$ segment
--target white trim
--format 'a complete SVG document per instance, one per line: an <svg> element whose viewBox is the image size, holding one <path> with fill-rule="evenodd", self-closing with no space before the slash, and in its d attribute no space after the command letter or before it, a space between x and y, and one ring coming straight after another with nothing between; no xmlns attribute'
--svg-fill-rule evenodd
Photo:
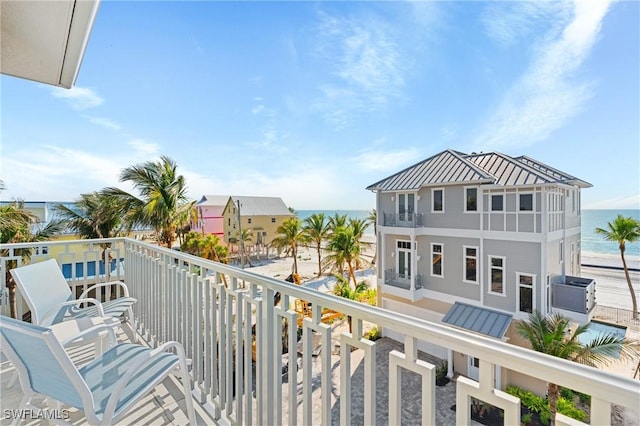
<svg viewBox="0 0 640 426"><path fill-rule="evenodd" d="M479 209L479 204L480 206L479 199L480 191L478 187L476 186L465 186L463 189L463 203L464 213L467 214L478 214L482 212ZM476 191L476 210L468 210L467 207L467 190L469 190L470 189L475 189Z"/></svg>
<svg viewBox="0 0 640 426"><path fill-rule="evenodd" d="M471 299L455 295L452 295L433 290L427 289L422 289L423 291L424 298L430 299L451 304L454 304L456 301L466 303L474 306L483 307L483 304L479 300L475 299ZM493 307L490 309L494 309Z"/></svg>
<svg viewBox="0 0 640 426"><path fill-rule="evenodd" d="M506 256L487 255L488 265L488 282L487 280L488 285L487 290L489 294L501 296L506 297ZM502 266L498 268L501 269L503 273L502 274L502 292L496 292L492 291L492 281L491 272L494 267L491 262L493 258L502 260Z"/></svg>
<svg viewBox="0 0 640 426"><path fill-rule="evenodd" d="M445 212L445 190L442 186L437 188L431 188L431 213L436 214L444 214ZM441 191L442 195L442 210L436 210L434 209L435 205L434 200L435 192L437 191Z"/></svg>
<svg viewBox="0 0 640 426"><path fill-rule="evenodd" d="M478 285L479 283L479 246L471 246L463 245L463 264L462 262L463 269L462 282L467 283ZM469 249L475 249L476 251L474 258L476 262L476 281L471 281L466 279L467 273L466 275L467 269L467 259L466 250ZM471 258L471 256L468 257Z"/></svg>
<svg viewBox="0 0 640 426"><path fill-rule="evenodd" d="M535 312L537 310L536 297L536 274L526 273L520 272L516 272L516 290L517 288L516 297L516 308L515 312L519 314L528 314L528 312L520 310L520 288L523 287L531 288L532 294L532 312ZM526 285L522 284L520 280L522 276L532 277L532 282L531 286Z"/></svg>
<svg viewBox="0 0 640 426"><path fill-rule="evenodd" d="M564 249L564 239L560 239L559 244L559 263L562 264L564 263L564 256L565 258Z"/></svg>
<svg viewBox="0 0 640 426"><path fill-rule="evenodd" d="M431 252L430 261L430 276L440 278L444 278L444 244L436 242L432 242L430 245L430 254ZM433 262L434 256L434 246L440 246L440 269L441 273L440 275L434 274L433 268L435 263Z"/></svg>

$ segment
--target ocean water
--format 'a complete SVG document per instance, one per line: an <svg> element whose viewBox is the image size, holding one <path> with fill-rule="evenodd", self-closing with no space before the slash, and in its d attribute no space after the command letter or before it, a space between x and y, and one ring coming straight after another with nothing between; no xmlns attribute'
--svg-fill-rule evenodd
<svg viewBox="0 0 640 426"><path fill-rule="evenodd" d="M581 241L581 249L586 252L590 252L598 254L612 254L619 255L618 243L607 241L595 232L596 227L607 228L607 223L611 221L619 214L640 220L640 210L635 209L621 210L582 210ZM327 217L332 216L336 213L341 214L347 214L348 218L366 219L369 215L370 211L366 210L300 210L296 212L301 221L315 213L324 213ZM626 248L625 255L640 257L640 241L631 243L627 243ZM365 232L373 235L373 228L371 225Z"/></svg>
<svg viewBox="0 0 640 426"><path fill-rule="evenodd" d="M590 252L600 254L612 254L619 255L619 248L616 242L607 241L600 235L595 232L596 227L608 229L608 222L613 221L618 214L640 220L640 209L615 210L599 209L597 210L582 210L581 233L581 251ZM632 243L626 243L625 256L631 256L640 257L640 240Z"/></svg>

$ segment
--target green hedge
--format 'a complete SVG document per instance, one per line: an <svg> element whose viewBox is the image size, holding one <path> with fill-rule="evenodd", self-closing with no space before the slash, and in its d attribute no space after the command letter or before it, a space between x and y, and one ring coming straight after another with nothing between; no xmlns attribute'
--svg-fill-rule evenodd
<svg viewBox="0 0 640 426"><path fill-rule="evenodd" d="M521 399L521 404L532 412L537 413L540 417L541 420L545 425L550 423L551 413L550 414L548 399L539 396L530 391L514 386L508 386L506 392ZM573 401L560 396L557 403L557 412L577 420L584 422L587 418L587 414L575 406ZM567 392L564 396L569 396Z"/></svg>

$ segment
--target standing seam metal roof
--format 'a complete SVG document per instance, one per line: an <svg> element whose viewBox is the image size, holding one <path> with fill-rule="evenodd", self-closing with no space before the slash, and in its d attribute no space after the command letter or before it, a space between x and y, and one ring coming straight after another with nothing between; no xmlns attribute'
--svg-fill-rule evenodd
<svg viewBox="0 0 640 426"><path fill-rule="evenodd" d="M418 189L423 186L460 182L482 181L493 182L493 177L489 175L472 163L464 159L459 153L450 150L446 150L410 167L399 172L368 187L367 189L394 190L407 190Z"/></svg>
<svg viewBox="0 0 640 426"><path fill-rule="evenodd" d="M474 306L458 302L455 302L443 319L443 322L449 324L475 332L499 339L503 337L513 317L512 315L492 310L487 308Z"/></svg>
<svg viewBox="0 0 640 426"><path fill-rule="evenodd" d="M241 216L296 216L290 212L282 199L277 197L237 196L231 196L230 199L235 204L240 200L240 210Z"/></svg>
<svg viewBox="0 0 640 426"><path fill-rule="evenodd" d="M493 152L467 155L453 150L446 150L371 185L367 189L372 190L393 191L416 190L424 186L434 186L440 184L482 182L508 186L537 185L551 183L560 183L573 184L583 187L590 187L590 184L525 156L513 158L501 153Z"/></svg>

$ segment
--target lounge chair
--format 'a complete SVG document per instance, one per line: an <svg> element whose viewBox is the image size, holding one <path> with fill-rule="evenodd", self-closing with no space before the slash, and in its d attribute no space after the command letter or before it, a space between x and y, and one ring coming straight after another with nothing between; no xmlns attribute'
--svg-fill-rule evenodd
<svg viewBox="0 0 640 426"><path fill-rule="evenodd" d="M195 425L195 416L191 394L191 385L182 345L176 342L168 342L155 349L136 344L126 343L116 345L89 363L78 369L65 351L61 343L50 328L19 321L5 316L0 316L0 340L4 353L16 368L24 395L17 412L39 408L31 405L31 399L36 395L41 395L83 411L89 424L96 425L108 425L121 423L123 417L135 407L138 402L168 376L173 375L179 377L183 384L187 414L190 424ZM21 419L16 418L15 424Z"/></svg>
<svg viewBox="0 0 640 426"><path fill-rule="evenodd" d="M75 298L55 259L51 259L41 262L27 265L9 270L31 311L32 323L47 326L69 319L85 317L119 317L126 313L130 323L133 334L135 334L135 326L132 309L132 305L136 303L136 299L129 296L128 288L124 283L117 281L96 284L90 287L81 294L79 298ZM94 298L88 298L88 292L102 288L109 288L117 286L122 289L123 296L112 300L101 302ZM90 306L80 307L81 303L87 306L90 302ZM135 342L135 336L129 336Z"/></svg>

